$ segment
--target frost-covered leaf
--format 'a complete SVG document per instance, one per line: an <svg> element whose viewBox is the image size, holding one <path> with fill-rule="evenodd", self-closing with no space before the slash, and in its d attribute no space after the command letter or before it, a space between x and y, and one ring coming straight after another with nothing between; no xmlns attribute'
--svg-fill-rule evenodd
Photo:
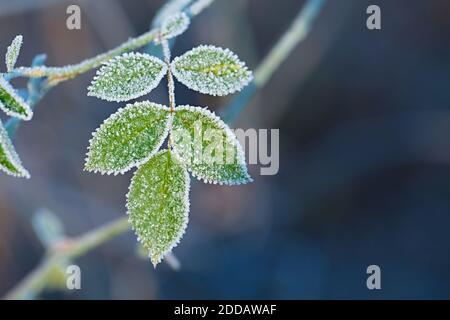
<svg viewBox="0 0 450 320"><path fill-rule="evenodd" d="M91 85L88 89L88 95L93 96L110 101L125 101L140 97L148 93L156 87L163 77L167 70L166 64L158 58L146 54L136 53L126 53L121 56L112 59L100 68Z"/></svg>
<svg viewBox="0 0 450 320"><path fill-rule="evenodd" d="M167 107L149 102L140 102L128 105L111 116L96 130L91 140L85 166L85 170L110 174L124 173L133 167L145 162L149 158L156 153L166 138L171 118Z"/></svg>
<svg viewBox="0 0 450 320"><path fill-rule="evenodd" d="M221 119L206 109L188 106L181 106L176 109L172 129L174 150L179 156L182 161L192 173L196 177L203 180L208 183L234 185L247 183L253 181L248 174L243 151L235 135Z"/></svg>
<svg viewBox="0 0 450 320"><path fill-rule="evenodd" d="M33 114L29 106L17 93L14 89L4 78L0 76L0 107L7 115L19 118L23 120L30 120Z"/></svg>
<svg viewBox="0 0 450 320"><path fill-rule="evenodd" d="M243 62L240 61L236 55L229 50L211 46L199 46L174 59L171 65L172 72L178 80L191 89L207 94L213 95L222 96L239 91L251 81L252 77L252 73L248 69Z"/></svg>
<svg viewBox="0 0 450 320"><path fill-rule="evenodd" d="M0 120L0 170L2 170L8 174L13 176L20 177L29 178L30 176L27 170L23 167L20 159L15 150L3 125Z"/></svg>
<svg viewBox="0 0 450 320"><path fill-rule="evenodd" d="M134 175L127 196L127 206L130 222L144 248L148 251L152 262L155 266L177 245L185 231L188 222L189 202L189 185L190 181L188 173L174 153L165 150L159 152L139 168Z"/></svg>
<svg viewBox="0 0 450 320"><path fill-rule="evenodd" d="M5 60L7 71L10 72L14 69L17 59L19 55L22 44L23 39L22 35L17 35L14 39L11 44L7 49Z"/></svg>
<svg viewBox="0 0 450 320"><path fill-rule="evenodd" d="M167 39L173 38L178 36L186 31L189 25L190 21L189 17L183 12L172 15L167 18L162 24L160 33L162 38Z"/></svg>

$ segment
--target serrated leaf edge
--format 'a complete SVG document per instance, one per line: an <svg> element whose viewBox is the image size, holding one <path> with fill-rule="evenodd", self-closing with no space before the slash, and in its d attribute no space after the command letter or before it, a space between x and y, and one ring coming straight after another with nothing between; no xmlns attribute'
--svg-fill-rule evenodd
<svg viewBox="0 0 450 320"><path fill-rule="evenodd" d="M157 153L168 136L169 130L172 124L173 118L173 114L169 112L170 110L167 106L147 101L140 102L136 102L131 104L127 104L124 108L120 108L113 114L105 120L103 122L92 134L92 137L89 141L88 151L86 154L84 170L85 171L93 173L99 173L103 175L109 175L113 174L115 176L126 173L134 167L138 167L145 163ZM91 145L96 136L97 133L103 125L107 124L112 121L118 117L124 112L134 107L139 106L146 103L148 103L153 106L161 109L167 111L168 114L165 129L154 149L148 156L140 160L133 163L121 170L113 170L91 169L87 168L86 165L88 161L90 153Z"/></svg>
<svg viewBox="0 0 450 320"><path fill-rule="evenodd" d="M15 117L21 119L25 121L30 121L33 115L33 112L28 104L17 94L15 90L4 78L0 76L0 86L2 86L12 97L25 111L28 115L25 115L12 111L5 106L3 102L0 101L0 109L1 109L9 116Z"/></svg>
<svg viewBox="0 0 450 320"><path fill-rule="evenodd" d="M186 186L184 197L184 201L186 208L183 217L184 218L181 227L181 231L178 235L177 239L173 241L171 245L165 252L160 255L158 260L152 260L152 263L155 268L164 258L170 252L179 244L183 237L186 231L189 222L190 202L189 196L190 192L190 177L188 171L177 154L171 151L165 149L157 152L145 162L139 165L138 169L153 157L165 152L171 152L171 157L176 157L176 159L180 164L183 168L184 172ZM131 186L133 185L134 181L137 171L134 174L128 187L128 191L126 195L126 215L130 216L128 205L129 195L131 191ZM134 231L138 241L142 244L145 242L139 237L131 223L130 218L128 218L128 221L131 226L132 230ZM149 252L149 256L151 259L151 252Z"/></svg>
<svg viewBox="0 0 450 320"><path fill-rule="evenodd" d="M250 83L253 79L253 75L244 62L240 60L238 56L233 52L227 48L223 48L210 45L201 45L196 47L173 59L170 65L171 71L177 80L189 88L204 94L215 96L225 96L229 94L233 94L240 91ZM237 60L238 64L245 70L247 75L244 79L240 79L239 83L236 85L229 91L211 92L207 90L204 90L196 83L185 81L183 75L183 71L177 69L176 64L181 60L191 54L205 49L209 49L222 52L229 58Z"/></svg>
<svg viewBox="0 0 450 320"><path fill-rule="evenodd" d="M175 118L177 111L185 110L199 112L209 117L217 123L220 129L223 129L226 133L227 138L237 145L237 157L240 164L242 168L245 173L245 178L238 180L230 180L222 181L210 180L206 177L197 174L191 170L187 164L184 164L188 171L193 176L198 180L208 184L215 184L232 186L233 185L241 185L253 182L252 178L249 174L247 169L244 152L238 140L227 124L220 119L215 113L204 107L198 107L187 105L178 106L175 110ZM175 144L173 147L173 151L181 161L181 158L179 154L176 150Z"/></svg>
<svg viewBox="0 0 450 320"><path fill-rule="evenodd" d="M88 92L87 95L101 99L111 102L122 102L127 101L138 98L149 93L158 86L164 76L167 72L167 64L158 58L144 53L134 52L126 53L119 56L113 58L104 63L101 68L97 70L96 74L91 82L91 84L88 88ZM92 92L95 81L101 77L103 72L106 72L106 69L113 63L120 61L122 59L129 58L131 57L142 57L146 59L151 60L156 63L161 64L162 68L155 78L155 82L151 85L140 91L125 98L121 98L111 97L110 95L100 94Z"/></svg>
<svg viewBox="0 0 450 320"><path fill-rule="evenodd" d="M29 172L24 168L18 155L14 148L6 130L0 120L0 143L4 151L7 158L16 168L19 172L19 174L8 170L5 166L0 165L0 169L6 173L12 176L18 177L22 177L27 179L31 178Z"/></svg>

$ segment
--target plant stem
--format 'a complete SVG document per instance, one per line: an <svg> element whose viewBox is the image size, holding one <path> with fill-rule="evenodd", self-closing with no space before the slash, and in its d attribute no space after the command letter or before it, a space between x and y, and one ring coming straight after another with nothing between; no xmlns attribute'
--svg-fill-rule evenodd
<svg viewBox="0 0 450 320"><path fill-rule="evenodd" d="M9 292L7 294L3 299L10 300L18 300L31 299L45 288L46 283L51 274L53 268L59 261L56 255L50 255L45 258L44 261L29 274L15 287Z"/></svg>
<svg viewBox="0 0 450 320"><path fill-rule="evenodd" d="M37 294L44 289L47 281L54 267L64 259L69 258L73 259L126 231L130 229L127 218L120 218L104 226L96 228L80 237L69 241L65 241L61 244L56 246L38 267L31 273L15 288L6 295L6 299L25 299ZM227 113L228 123L233 123L237 116L244 108L246 103L256 91L266 84L268 80L278 67L287 57L297 43L301 41L308 33L313 21L317 16L325 0L308 0L307 4L297 17L291 27L282 37L257 69L255 73L255 80L253 86L247 88L251 89L242 91L235 103L230 106L231 110Z"/></svg>
<svg viewBox="0 0 450 320"><path fill-rule="evenodd" d="M65 67L33 67L29 68L23 67L17 69L16 72L24 77L37 78L44 77L48 77L49 83L52 87L60 82L71 79L86 72L98 67L103 63L114 57L122 54L126 52L132 51L146 45L156 39L159 30L155 29L147 32L135 38L130 39L119 46L109 51L89 59L83 61L77 64L64 66Z"/></svg>
<svg viewBox="0 0 450 320"><path fill-rule="evenodd" d="M128 217L121 217L109 223L91 231L71 241L65 256L69 258L75 258L100 245L108 240L113 238L125 232L126 231L130 230L130 226L128 222Z"/></svg>
<svg viewBox="0 0 450 320"><path fill-rule="evenodd" d="M159 34L159 28L155 28L135 38L132 38L115 48L94 57L73 65L69 65L61 67L48 67L40 65L39 66L33 65L30 67L24 67L18 68L9 73L4 75L5 79L11 80L12 78L23 77L45 79L46 84L41 93L37 98L30 102L30 107L34 109L35 106L46 93L52 88L61 82L68 80L98 67L103 63L118 55L140 48L152 42ZM199 0L183 10L186 14L192 18L199 14L216 0ZM10 117L5 126L11 139L22 120Z"/></svg>
<svg viewBox="0 0 450 320"><path fill-rule="evenodd" d="M73 259L82 255L112 238L130 230L127 217L122 217L116 220L89 232L75 239L66 239L51 249L43 263L25 278L12 290L4 297L7 299L26 299L35 295L45 288L48 279L56 266L66 259Z"/></svg>
<svg viewBox="0 0 450 320"><path fill-rule="evenodd" d="M266 84L273 74L289 55L298 44L300 42L306 38L311 28L313 23L317 17L326 1L327 0L308 0L302 9L296 17L290 27L278 41L255 71L254 81L237 96L236 96L225 110L223 117L224 121L228 123L233 122L248 104L253 95Z"/></svg>
<svg viewBox="0 0 450 320"><path fill-rule="evenodd" d="M48 81L51 87L60 82L71 79L86 72L98 67L103 63L118 55L140 48L150 43L159 36L159 28L155 28L135 38L132 38L113 49L104 53L83 61L77 64L60 67L22 67L15 70L11 73L11 77L16 77L20 76L24 77L35 78L48 77ZM210 5L212 4L214 0L198 0L186 9L184 11L188 16L193 17L199 14Z"/></svg>
<svg viewBox="0 0 450 320"><path fill-rule="evenodd" d="M47 92L50 88L45 78L30 78L27 85L28 89L27 103L33 111L36 105L42 98ZM21 119L14 117L12 117L6 122L5 127L10 138L12 138L17 130L21 121ZM33 59L32 66L41 66L45 63L46 55L43 54L39 54Z"/></svg>
<svg viewBox="0 0 450 320"><path fill-rule="evenodd" d="M168 90L169 104L170 112L173 113L175 109L176 104L175 96L175 92L174 81L172 73L170 66L171 62L171 54L169 44L167 40L163 39L161 43L163 48L164 60L167 66L167 82Z"/></svg>
<svg viewBox="0 0 450 320"><path fill-rule="evenodd" d="M22 67L5 76L10 79L16 77L26 77L31 78L29 83L39 80L43 81L45 78L45 85L42 86L39 82L41 89L37 91L33 98L29 96L28 103L33 110L36 105L51 88L62 82L73 78L90 70L97 68L104 62L109 60L114 57L123 53L128 52L141 47L153 41L158 34L158 29L153 29L135 38L130 39L121 45L107 52L86 60L74 65L69 65L62 67L48 67L34 64L32 67ZM21 120L16 118L11 117L5 125L5 127L11 139L18 127Z"/></svg>
<svg viewBox="0 0 450 320"><path fill-rule="evenodd" d="M163 50L164 60L167 66L167 81L168 91L169 105L170 113L174 113L176 105L174 80L170 66L171 62L171 55L169 43L167 39L162 39L161 43ZM169 131L168 142L168 146L169 154L172 149L173 144L172 137L172 131L170 127Z"/></svg>

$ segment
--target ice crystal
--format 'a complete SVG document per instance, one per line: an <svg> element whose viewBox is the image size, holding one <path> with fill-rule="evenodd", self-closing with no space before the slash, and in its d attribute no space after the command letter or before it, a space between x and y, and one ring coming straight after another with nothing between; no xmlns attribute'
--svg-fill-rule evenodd
<svg viewBox="0 0 450 320"><path fill-rule="evenodd" d="M166 138L171 119L168 108L158 104L146 101L128 105L111 116L98 128L91 139L86 161L85 169L89 171L100 172L104 174L117 174L126 172L131 168L143 163L156 153Z"/></svg>
<svg viewBox="0 0 450 320"><path fill-rule="evenodd" d="M0 107L7 115L19 118L23 120L31 120L33 113L28 104L18 95L14 89L4 78L0 76Z"/></svg>
<svg viewBox="0 0 450 320"><path fill-rule="evenodd" d="M245 65L236 55L229 50L211 46L199 46L174 59L171 65L171 70L177 79L189 88L200 92L206 94L222 96L239 91L250 82L252 78L252 74Z"/></svg>
<svg viewBox="0 0 450 320"><path fill-rule="evenodd" d="M189 15L197 13L210 4L212 0L172 0L160 13L154 23L155 32L153 41L163 46L164 62L146 54L128 53L111 60L99 70L89 89L89 95L112 101L124 101L142 96L156 87L167 71L170 108L149 102L136 103L118 111L103 123L92 136L84 169L109 174L124 173L134 166L139 167L132 179L127 196L127 211L131 225L144 249L148 251L152 262L155 267L179 242L187 227L189 207L189 173L207 183L233 185L244 184L253 180L248 173L243 150L233 132L220 118L205 108L188 106L175 106L174 77L191 89L207 94L222 96L239 91L253 79L252 73L231 50L210 46L199 46L172 60L168 39L176 37L186 31L190 22ZM31 70L19 69L26 74L33 72L55 72L59 70ZM158 151L168 134L168 150Z"/></svg>
<svg viewBox="0 0 450 320"><path fill-rule="evenodd" d="M181 106L176 109L172 127L174 150L180 158L183 163L194 176L208 183L232 185L244 184L253 181L247 172L243 150L234 134L230 129L221 119L211 112L204 108L188 106Z"/></svg>
<svg viewBox="0 0 450 320"><path fill-rule="evenodd" d="M146 54L136 53L126 53L121 56L112 59L101 67L88 90L88 95L93 96L110 101L117 101L117 102L130 100L147 94L157 86L163 77L167 70L166 64L158 58Z"/></svg>
<svg viewBox="0 0 450 320"><path fill-rule="evenodd" d="M7 49L6 55L5 57L5 61L8 73L9 72L11 72L14 68L18 58L22 44L23 39L22 35L17 35L13 40L11 44Z"/></svg>
<svg viewBox="0 0 450 320"><path fill-rule="evenodd" d="M23 167L21 162L2 123L0 122L0 170L2 170L8 174L13 176L20 177L29 178L30 176L27 170Z"/></svg>
<svg viewBox="0 0 450 320"><path fill-rule="evenodd" d="M160 33L160 37L164 39L170 39L176 37L180 35L186 31L189 25L190 21L189 17L185 13L181 12L183 13L178 13L171 16L166 19L163 23L161 27Z"/></svg>
<svg viewBox="0 0 450 320"><path fill-rule="evenodd" d="M167 1L158 11L156 15L153 20L153 26L156 27L160 27L165 20L169 17L180 12L188 6L192 1L193 0L170 0L172 1Z"/></svg>
<svg viewBox="0 0 450 320"><path fill-rule="evenodd" d="M127 198L127 206L130 222L144 248L148 250L152 262L155 266L177 245L185 231L188 222L189 204L189 188L190 180L187 172L176 155L167 150L158 152L137 170L132 179Z"/></svg>

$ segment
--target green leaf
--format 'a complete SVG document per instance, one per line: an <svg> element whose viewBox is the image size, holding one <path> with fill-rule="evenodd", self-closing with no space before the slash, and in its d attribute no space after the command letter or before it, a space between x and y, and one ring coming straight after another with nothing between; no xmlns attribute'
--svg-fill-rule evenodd
<svg viewBox="0 0 450 320"><path fill-rule="evenodd" d="M91 85L88 89L88 95L93 96L110 101L125 101L140 97L148 93L157 86L167 71L167 67L165 63L159 59L148 54L134 53L126 53L121 56L112 59L105 64L98 72Z"/></svg>
<svg viewBox="0 0 450 320"><path fill-rule="evenodd" d="M31 120L33 113L29 105L18 95L14 89L4 78L0 76L0 107L7 115L19 118L23 120Z"/></svg>
<svg viewBox="0 0 450 320"><path fill-rule="evenodd" d="M163 23L160 32L161 38L170 39L178 36L186 31L189 25L190 21L188 16L183 12L169 16Z"/></svg>
<svg viewBox="0 0 450 320"><path fill-rule="evenodd" d="M11 72L14 68L18 58L22 44L23 39L22 35L17 35L14 39L11 44L7 49L6 55L5 57L5 61L7 69L7 72Z"/></svg>
<svg viewBox="0 0 450 320"><path fill-rule="evenodd" d="M181 106L175 109L172 131L174 149L182 161L192 173L196 177L203 180L208 183L232 185L243 184L253 181L247 172L243 150L234 134L224 122L218 117L206 109L188 106Z"/></svg>
<svg viewBox="0 0 450 320"><path fill-rule="evenodd" d="M13 176L20 177L29 178L30 176L27 170L23 167L19 158L3 125L0 120L0 170L2 170L8 174Z"/></svg>
<svg viewBox="0 0 450 320"><path fill-rule="evenodd" d="M107 174L117 174L126 172L131 168L145 162L149 158L156 153L166 138L171 117L167 107L146 101L128 105L111 116L96 130L91 140L85 166L85 170Z"/></svg>
<svg viewBox="0 0 450 320"><path fill-rule="evenodd" d="M211 46L199 46L174 59L171 65L171 69L175 77L189 88L200 92L206 94L222 96L239 91L252 80L252 73L248 69L243 62L240 61L236 55L229 50Z"/></svg>
<svg viewBox="0 0 450 320"><path fill-rule="evenodd" d="M144 248L148 251L152 262L155 266L177 245L185 231L188 222L189 202L189 187L190 181L188 173L179 160L176 155L166 149L157 153L138 169L132 179L127 198L127 206L130 222Z"/></svg>

